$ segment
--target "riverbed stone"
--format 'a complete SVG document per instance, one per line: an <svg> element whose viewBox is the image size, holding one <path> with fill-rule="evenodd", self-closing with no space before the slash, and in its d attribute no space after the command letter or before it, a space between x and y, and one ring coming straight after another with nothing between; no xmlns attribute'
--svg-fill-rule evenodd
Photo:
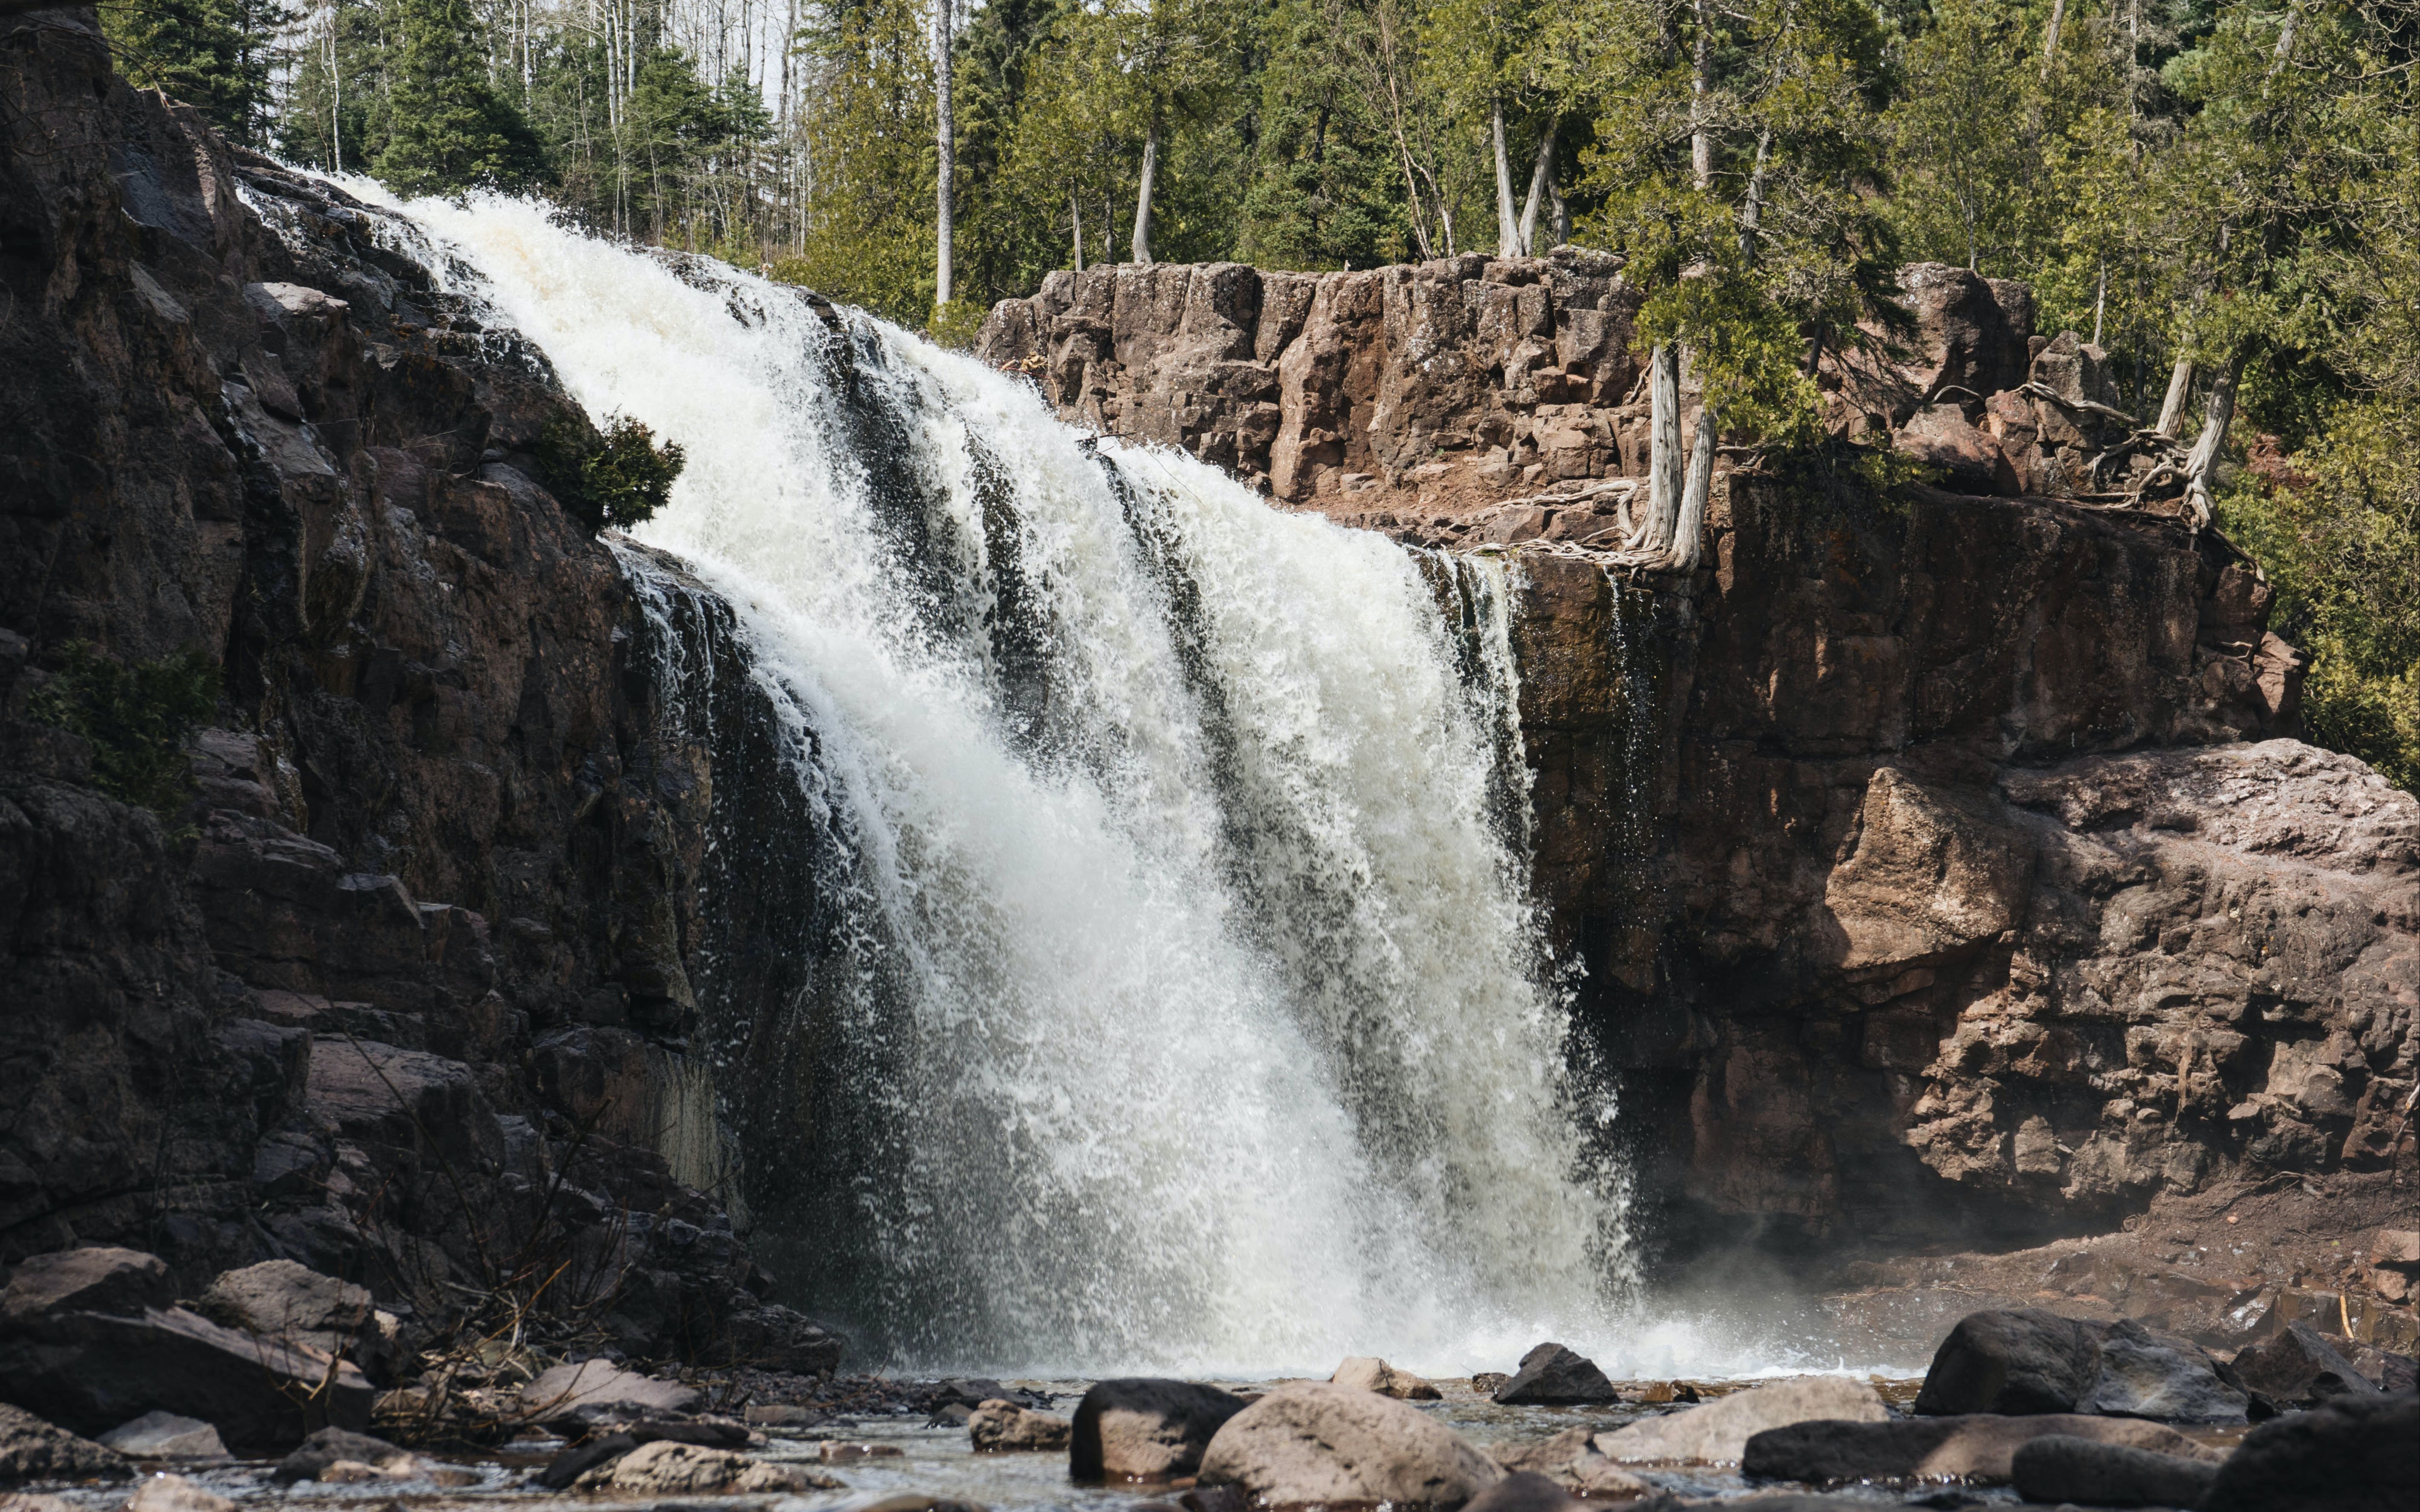
<svg viewBox="0 0 2420 1512"><path fill-rule="evenodd" d="M397 1445L366 1434L328 1427L313 1433L278 1463L271 1473L272 1478L282 1483L333 1479L346 1481L369 1478L359 1474L331 1476L332 1468L341 1465L365 1467L379 1476L396 1479L410 1478L419 1467L415 1456Z"/></svg>
<svg viewBox="0 0 2420 1512"><path fill-rule="evenodd" d="M2011 1457L2011 1481L2028 1502L2076 1503L2098 1506L2197 1506L2211 1486L2220 1467L2208 1459L2165 1454L2123 1444L2108 1443L2052 1433L2020 1444Z"/></svg>
<svg viewBox="0 0 2420 1512"><path fill-rule="evenodd" d="M1027 1409L1013 1401L996 1398L979 1405L968 1422L972 1448L982 1452L1035 1452L1065 1450L1069 1445L1073 1427L1069 1419Z"/></svg>
<svg viewBox="0 0 2420 1512"><path fill-rule="evenodd" d="M1882 1422L1889 1419L1888 1408L1875 1388L1865 1382L1835 1377L1807 1377L1756 1386L1679 1412L1643 1419L1595 1438L1597 1451L1618 1462L1681 1462L1738 1463L1749 1437L1768 1429L1812 1420Z"/></svg>
<svg viewBox="0 0 2420 1512"><path fill-rule="evenodd" d="M1545 1440L1490 1444L1486 1452L1507 1473L1541 1474L1572 1493L1593 1500L1621 1500L1648 1494L1650 1486L1619 1467L1592 1445L1593 1428L1585 1426L1569 1428Z"/></svg>
<svg viewBox="0 0 2420 1512"><path fill-rule="evenodd" d="M207 1421L154 1410L100 1436L99 1442L129 1458L140 1459L186 1459L225 1457L226 1450L216 1428Z"/></svg>
<svg viewBox="0 0 2420 1512"><path fill-rule="evenodd" d="M2101 1343L2093 1326L2039 1308L1979 1311L1964 1317L1940 1344L1913 1409L1919 1415L2072 1413L2092 1390L2100 1371Z"/></svg>
<svg viewBox="0 0 2420 1512"><path fill-rule="evenodd" d="M551 1367L522 1388L520 1398L524 1412L541 1420L584 1412L636 1417L693 1412L705 1403L705 1393L676 1381L658 1381L599 1359Z"/></svg>
<svg viewBox="0 0 2420 1512"><path fill-rule="evenodd" d="M1619 1400L1619 1394L1599 1367L1591 1361L1562 1345L1552 1341L1539 1344L1523 1357L1518 1370L1493 1394L1493 1400L1505 1405L1579 1405L1607 1403Z"/></svg>
<svg viewBox="0 0 2420 1512"><path fill-rule="evenodd" d="M147 1476L139 1483L124 1512L237 1512L237 1504L183 1476L163 1473Z"/></svg>
<svg viewBox="0 0 2420 1512"><path fill-rule="evenodd" d="M2224 1463L2200 1507L2202 1512L2409 1512L2420 1500L2420 1395L2335 1396L2314 1411L2288 1414L2257 1427Z"/></svg>
<svg viewBox="0 0 2420 1512"><path fill-rule="evenodd" d="M1403 1370L1377 1357L1349 1357L1341 1363L1331 1379L1334 1383L1354 1386L1395 1398L1408 1400L1441 1400L1441 1393L1432 1382L1408 1371Z"/></svg>
<svg viewBox="0 0 2420 1512"><path fill-rule="evenodd" d="M1445 1424L1403 1402L1333 1382L1297 1382L1278 1387L1219 1428L1202 1458L1198 1478L1202 1487L1236 1486L1265 1507L1326 1503L1392 1503L1402 1508L1456 1509L1504 1476L1501 1469Z"/></svg>
<svg viewBox="0 0 2420 1512"><path fill-rule="evenodd" d="M2360 1372L2326 1337L2304 1322L2292 1322L2269 1340L2242 1350L2232 1363L2233 1371L2245 1387L2280 1407L2311 1407L2338 1395L2375 1395L2378 1386Z"/></svg>
<svg viewBox="0 0 2420 1512"><path fill-rule="evenodd" d="M287 1259L274 1259L220 1273L197 1301L196 1310L215 1322L263 1337L349 1358L378 1379L387 1377L391 1351L368 1290Z"/></svg>
<svg viewBox="0 0 2420 1512"><path fill-rule="evenodd" d="M72 1433L19 1408L0 1404L0 1486L39 1480L126 1479L132 1472L118 1451Z"/></svg>
<svg viewBox="0 0 2420 1512"><path fill-rule="evenodd" d="M2055 1434L2194 1458L2213 1458L2215 1453L2174 1428L2142 1420L2058 1413L2015 1415L1976 1414L1869 1422L1808 1421L1759 1433L1747 1440L1741 1459L1743 1473L1750 1477L1826 1483L1895 1478L2009 1480L2016 1449L2037 1438Z"/></svg>
<svg viewBox="0 0 2420 1512"><path fill-rule="evenodd" d="M1070 1470L1076 1480L1127 1479L1149 1480L1193 1474L1215 1435L1248 1405L1240 1397L1209 1385L1156 1378L1119 1378L1094 1382L1080 1400L1071 1424Z"/></svg>
<svg viewBox="0 0 2420 1512"><path fill-rule="evenodd" d="M2189 1341L2155 1335L2136 1321L2122 1319L2103 1331L2101 1341L2101 1373L2081 1409L2097 1413L2190 1423L2233 1423L2245 1421L2249 1402L2248 1394L2222 1379L2215 1359Z"/></svg>
<svg viewBox="0 0 2420 1512"><path fill-rule="evenodd" d="M828 1474L799 1465L769 1463L726 1450L665 1441L642 1445L606 1466L586 1473L574 1484L579 1487L650 1495L752 1494L840 1489L842 1483Z"/></svg>
<svg viewBox="0 0 2420 1512"><path fill-rule="evenodd" d="M112 1246L88 1246L34 1256L19 1263L0 1297L0 1329L31 1329L53 1314L84 1312L136 1317L147 1309L173 1306L176 1289L163 1260L147 1253Z"/></svg>

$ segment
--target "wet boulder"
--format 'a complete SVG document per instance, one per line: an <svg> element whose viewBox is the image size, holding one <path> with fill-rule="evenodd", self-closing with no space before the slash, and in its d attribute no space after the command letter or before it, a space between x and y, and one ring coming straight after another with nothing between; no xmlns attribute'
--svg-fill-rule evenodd
<svg viewBox="0 0 2420 1512"><path fill-rule="evenodd" d="M1615 1464L1592 1444L1593 1429L1584 1426L1568 1429L1542 1441L1491 1444L1487 1452L1511 1477L1524 1474L1542 1475L1574 1495L1598 1500L1623 1500L1647 1494L1652 1488Z"/></svg>
<svg viewBox="0 0 2420 1512"><path fill-rule="evenodd" d="M1832 1377L1808 1377L1753 1387L1679 1412L1641 1420L1595 1438L1596 1449L1617 1462L1673 1462L1738 1463L1749 1438L1766 1430L1807 1421L1881 1422L1889 1418L1888 1408L1875 1389L1865 1382Z"/></svg>
<svg viewBox="0 0 2420 1512"><path fill-rule="evenodd" d="M1247 1406L1241 1398L1214 1387L1191 1382L1150 1378L1120 1378L1094 1382L1080 1400L1073 1419L1070 1443L1070 1473L1078 1481L1170 1478L1194 1473L1214 1436Z"/></svg>
<svg viewBox="0 0 2420 1512"><path fill-rule="evenodd" d="M2009 1481L2016 1450L2036 1438L2055 1434L2191 1458L2211 1458L2211 1451L2174 1428L2140 1420L2055 1413L2018 1415L1981 1414L1867 1422L1809 1421L1759 1433L1747 1440L1740 1463L1748 1477L1797 1480L1819 1483L1910 1478Z"/></svg>
<svg viewBox="0 0 2420 1512"><path fill-rule="evenodd" d="M1522 1358L1519 1369L1493 1393L1493 1400L1505 1405L1577 1405L1609 1403L1619 1399L1617 1392L1602 1371L1590 1361L1560 1344L1547 1341L1537 1346Z"/></svg>
<svg viewBox="0 0 2420 1512"><path fill-rule="evenodd" d="M2093 1390L2101 1371L2101 1342L2095 1327L2040 1308L1979 1311L1962 1319L1939 1346L1913 1409L1919 1415L2072 1413Z"/></svg>
<svg viewBox="0 0 2420 1512"><path fill-rule="evenodd" d="M2335 1396L2315 1411L2285 1415L2256 1427L2220 1468L2200 1512L2407 1512L2420 1502L2420 1394Z"/></svg>
<svg viewBox="0 0 2420 1512"><path fill-rule="evenodd" d="M413 1455L396 1445L365 1434L332 1428L315 1432L278 1463L271 1473L272 1479L287 1485L301 1481L358 1482L375 1478L410 1479L421 1467Z"/></svg>
<svg viewBox="0 0 2420 1512"><path fill-rule="evenodd" d="M18 1408L0 1404L0 1485L54 1480L123 1479L133 1473L119 1452L70 1432Z"/></svg>
<svg viewBox="0 0 2420 1512"><path fill-rule="evenodd" d="M585 1473L574 1484L581 1488L645 1495L757 1494L838 1489L842 1483L826 1473L798 1465L769 1463L726 1450L660 1440L638 1447L605 1465Z"/></svg>
<svg viewBox="0 0 2420 1512"><path fill-rule="evenodd" d="M2311 1407L2341 1395L2374 1396L2378 1388L2323 1336L2305 1323L2294 1322L2264 1343L2246 1348L2236 1355L2231 1367L2243 1386L2278 1407Z"/></svg>
<svg viewBox="0 0 2420 1512"><path fill-rule="evenodd" d="M2217 1362L2197 1346L2186 1341L2154 1335L2138 1322L2121 1319L2103 1331L2101 1341L2101 1373L2082 1409L2098 1413L2188 1423L2236 1423L2245 1421L2249 1401L2247 1394L2222 1378Z"/></svg>
<svg viewBox="0 0 2420 1512"><path fill-rule="evenodd" d="M1203 1487L1232 1486L1264 1506L1282 1506L1322 1503L1392 1503L1399 1508L1457 1509L1504 1476L1502 1470L1443 1423L1400 1401L1332 1382L1300 1382L1279 1387L1229 1420L1215 1435L1202 1459L1197 1482Z"/></svg>
<svg viewBox="0 0 2420 1512"><path fill-rule="evenodd" d="M1583 1512L1582 1504L1568 1488L1546 1476L1533 1472L1513 1472L1482 1491L1466 1504L1466 1512Z"/></svg>
<svg viewBox="0 0 2420 1512"><path fill-rule="evenodd" d="M1399 1399L1411 1400L1439 1400L1442 1395L1432 1382L1376 1357L1349 1357L1341 1363L1331 1379L1334 1383L1353 1386Z"/></svg>
<svg viewBox="0 0 2420 1512"><path fill-rule="evenodd" d="M2026 1501L2123 1507L2149 1506L2193 1507L2201 1504L2220 1468L2210 1460L2052 1433L2029 1441L2018 1447L2011 1457L2011 1481Z"/></svg>
<svg viewBox="0 0 2420 1512"><path fill-rule="evenodd" d="M968 1422L972 1448L980 1452L1038 1452L1065 1450L1069 1445L1073 1425L1068 1419L1027 1409L1014 1402L998 1398L980 1404Z"/></svg>

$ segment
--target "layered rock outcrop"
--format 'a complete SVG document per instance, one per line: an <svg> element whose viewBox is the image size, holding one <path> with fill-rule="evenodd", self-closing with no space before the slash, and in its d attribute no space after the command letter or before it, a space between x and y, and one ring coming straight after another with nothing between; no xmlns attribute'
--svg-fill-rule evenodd
<svg viewBox="0 0 2420 1512"><path fill-rule="evenodd" d="M439 1326L467 1294L530 1291L548 1273L609 1338L649 1354L745 1346L774 1363L830 1365L832 1343L760 1298L768 1281L733 1236L707 1080L688 1046L698 1006L687 975L711 757L664 728L645 671L643 609L605 545L548 490L535 455L550 425L586 425L540 359L435 286L397 222L220 142L191 110L118 82L88 7L12 12L0 86L0 697L7 716L0 775L0 1258L118 1241L164 1255L190 1295L221 1268L279 1256L365 1285L411 1329ZM194 801L160 815L97 792L94 744L36 717L81 646L121 667L196 649L223 679L214 725L194 737Z"/></svg>
<svg viewBox="0 0 2420 1512"><path fill-rule="evenodd" d="M2293 741L2302 657L2265 627L2270 592L2255 565L2212 533L2193 534L2087 343L2036 333L2030 291L1932 264L1905 270L1905 332L1821 365L1835 433L1887 432L1943 483L1879 499L1843 471L1717 471L1703 572L1680 578L1608 567L1622 512L1608 480L1643 473L1645 413L1629 321L1638 299L1610 259L1565 251L1538 261L1468 258L1348 274L1261 274L1230 266L1092 269L992 312L978 349L1033 377L1067 418L1230 465L1285 502L1425 544L1510 552L1525 582L1515 628L1535 821L1534 887L1560 951L1586 967L1576 1000L1595 1056L1621 1083L1645 1190L1663 1203L1667 1237L1902 1246L1979 1235L2013 1242L2106 1226L2159 1196L2273 1171L2380 1168L2393 1160L2420 1059L2420 806L2355 762Z"/></svg>

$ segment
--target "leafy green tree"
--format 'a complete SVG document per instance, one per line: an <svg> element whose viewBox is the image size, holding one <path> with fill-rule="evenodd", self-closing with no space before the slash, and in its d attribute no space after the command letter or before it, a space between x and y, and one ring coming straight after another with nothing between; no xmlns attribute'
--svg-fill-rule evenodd
<svg viewBox="0 0 2420 1512"><path fill-rule="evenodd" d="M397 0L396 17L402 40L389 94L386 139L372 170L394 189L405 193L452 193L474 187L524 188L541 181L547 170L540 143L517 105L489 82L474 17L465 0Z"/></svg>

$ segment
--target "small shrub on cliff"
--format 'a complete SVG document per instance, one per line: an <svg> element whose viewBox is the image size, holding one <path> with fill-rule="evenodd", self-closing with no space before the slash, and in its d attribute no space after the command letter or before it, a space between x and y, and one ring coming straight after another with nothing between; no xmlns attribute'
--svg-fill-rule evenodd
<svg viewBox="0 0 2420 1512"><path fill-rule="evenodd" d="M166 815L182 807L191 781L183 742L194 727L215 713L221 685L219 669L196 647L150 661L123 664L80 642L68 646L66 664L28 702L31 717L83 736L93 748L93 785L113 797Z"/></svg>
<svg viewBox="0 0 2420 1512"><path fill-rule="evenodd" d="M656 443L652 429L632 418L612 415L601 431L593 433L574 419L559 420L546 427L538 453L546 483L571 514L593 529L633 527L650 517L666 502L671 486L686 466L685 453L677 442Z"/></svg>

